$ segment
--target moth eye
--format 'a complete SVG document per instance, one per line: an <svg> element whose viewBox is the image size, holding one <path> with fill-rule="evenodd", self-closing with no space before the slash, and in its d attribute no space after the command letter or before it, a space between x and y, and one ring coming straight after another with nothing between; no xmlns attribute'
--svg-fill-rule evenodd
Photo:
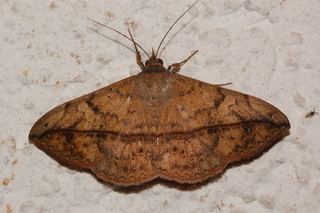
<svg viewBox="0 0 320 213"><path fill-rule="evenodd" d="M150 60L148 60L145 62L145 66L146 65L150 64Z"/></svg>
<svg viewBox="0 0 320 213"><path fill-rule="evenodd" d="M163 60L159 58L159 59L156 60L159 62L162 66L163 64Z"/></svg>

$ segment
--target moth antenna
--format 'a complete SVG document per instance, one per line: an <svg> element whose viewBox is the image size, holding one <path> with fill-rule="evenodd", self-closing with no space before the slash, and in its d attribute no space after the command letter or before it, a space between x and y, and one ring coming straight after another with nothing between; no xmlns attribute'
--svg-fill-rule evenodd
<svg viewBox="0 0 320 213"><path fill-rule="evenodd" d="M159 45L156 52L156 58L158 54L158 52L164 40L168 34L177 22L190 10L200 1L198 0L192 4L187 10L178 17L170 27L167 32L166 32Z"/></svg>
<svg viewBox="0 0 320 213"><path fill-rule="evenodd" d="M141 56L139 51L138 51L136 43L134 42L134 46L136 53L136 61L137 63L140 67L143 72L144 69L144 64L143 64ZM134 41L134 39L129 28L128 27L128 32L130 36L130 38Z"/></svg>
<svg viewBox="0 0 320 213"><path fill-rule="evenodd" d="M148 53L147 53L143 47L133 40L124 34L117 30L113 28L101 23L89 18L87 18L88 20L93 22L99 25L107 28L121 35L129 40L139 47L148 57L150 60L150 57ZM90 27L89 29L91 29Z"/></svg>

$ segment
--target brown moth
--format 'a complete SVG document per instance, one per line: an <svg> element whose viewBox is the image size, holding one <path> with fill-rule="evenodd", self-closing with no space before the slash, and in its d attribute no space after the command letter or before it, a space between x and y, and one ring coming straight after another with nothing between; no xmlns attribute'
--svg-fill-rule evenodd
<svg viewBox="0 0 320 213"><path fill-rule="evenodd" d="M214 85L196 80L177 73L182 65L188 61L197 51L183 61L165 68L161 59L157 57L161 44L170 30L181 17L194 6L195 3L177 19L164 36L156 52L149 56L143 48L134 41L130 32L130 38L121 34L133 42L136 52L136 60L142 71L136 75L132 76L93 92L65 103L51 110L38 120L31 129L29 137L30 141L60 163L71 168L90 171L103 181L124 186L141 184L156 178L161 178L182 183L194 183L204 181L221 173L231 164L254 158L258 156L284 137L289 134L290 125L286 116L274 106L258 98L224 88L220 85ZM147 54L149 59L143 64L137 46Z"/></svg>

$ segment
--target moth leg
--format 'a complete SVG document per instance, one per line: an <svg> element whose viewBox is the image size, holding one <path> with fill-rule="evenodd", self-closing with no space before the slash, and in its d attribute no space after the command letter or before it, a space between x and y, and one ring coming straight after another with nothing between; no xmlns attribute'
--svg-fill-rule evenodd
<svg viewBox="0 0 320 213"><path fill-rule="evenodd" d="M139 66L140 66L141 70L145 69L144 68L144 64L143 64L141 55L137 48L136 42L135 42L130 30L129 28L128 30L129 34L131 39L132 39L136 53L136 61Z"/></svg>
<svg viewBox="0 0 320 213"><path fill-rule="evenodd" d="M193 56L199 51L197 50L191 54L188 58L178 63L175 63L171 65L167 68L167 71L170 71L174 73L180 72L179 71L184 64Z"/></svg>

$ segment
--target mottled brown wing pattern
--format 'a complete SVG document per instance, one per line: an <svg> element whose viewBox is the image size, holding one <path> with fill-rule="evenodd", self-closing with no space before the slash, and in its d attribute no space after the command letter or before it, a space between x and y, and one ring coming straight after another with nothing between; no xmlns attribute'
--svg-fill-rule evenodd
<svg viewBox="0 0 320 213"><path fill-rule="evenodd" d="M289 133L290 126L286 116L273 106L257 98L209 84L176 74L168 72L143 72L135 76L131 77L92 93L59 106L42 117L33 127L30 134L30 139L39 147L63 164L81 169L88 169L105 181L121 185L130 185L139 184L160 177L183 183L192 183L201 181L219 174L231 163L255 157Z"/></svg>
<svg viewBox="0 0 320 213"><path fill-rule="evenodd" d="M99 146L99 142L104 140L104 134L97 134L101 131L112 133L113 131L112 127L117 126L117 120L115 118L121 109L121 104L117 107L113 107L120 102L125 103L125 98L117 92L117 87L121 88L129 82L131 78L128 78L89 94L62 104L53 109L40 118L32 128L29 137L33 143L63 164L80 169L90 169L97 164L98 159L103 158ZM96 97L100 97L105 101L104 106L94 105L91 100ZM107 125L110 129L105 129Z"/></svg>
<svg viewBox="0 0 320 213"><path fill-rule="evenodd" d="M157 147L156 150L163 150L161 157L159 157L154 167L158 169L159 176L181 182L198 182L222 172L227 165L234 162L255 157L289 133L289 122L284 114L271 105L259 99L240 93L222 88L179 75L175 75L171 77L173 84L171 94L173 94L166 105L166 109L163 114L162 119L166 121L160 129L165 138L157 137L161 141L168 141L167 146L161 147Z"/></svg>

